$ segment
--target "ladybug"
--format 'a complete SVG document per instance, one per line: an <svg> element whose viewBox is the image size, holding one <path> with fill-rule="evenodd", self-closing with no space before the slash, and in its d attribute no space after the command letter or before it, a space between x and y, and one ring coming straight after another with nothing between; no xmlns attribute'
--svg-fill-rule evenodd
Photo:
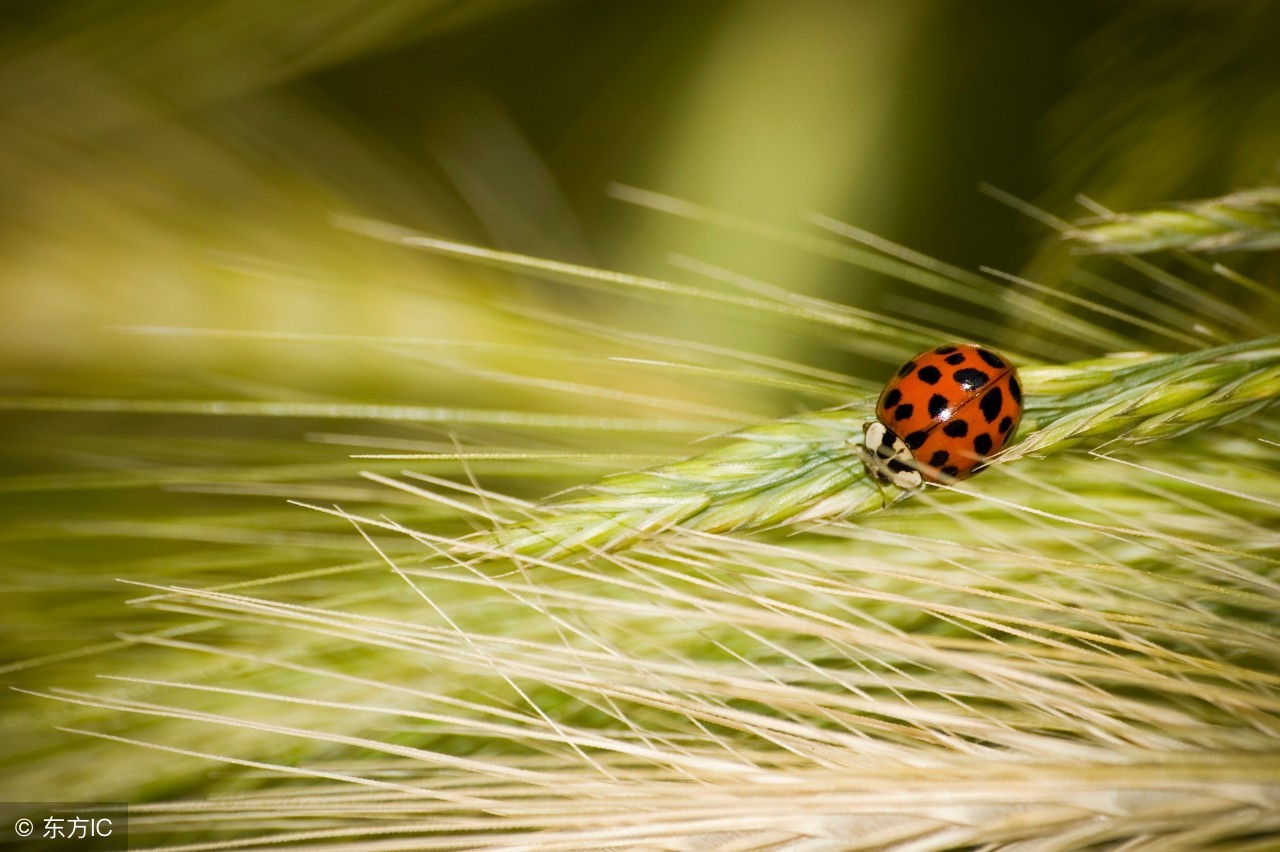
<svg viewBox="0 0 1280 852"><path fill-rule="evenodd" d="M1006 357L986 347L957 343L926 350L905 363L883 389L876 406L876 420L865 425L863 445L857 451L871 476L907 490L919 489L925 482L945 482L966 478L983 469L985 460L1005 447L1016 431L1022 414L1022 393L1016 369Z"/></svg>

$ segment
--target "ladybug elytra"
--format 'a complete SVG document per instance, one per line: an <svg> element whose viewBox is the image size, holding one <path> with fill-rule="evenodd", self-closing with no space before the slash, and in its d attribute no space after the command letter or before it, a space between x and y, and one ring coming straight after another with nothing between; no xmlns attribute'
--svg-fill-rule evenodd
<svg viewBox="0 0 1280 852"><path fill-rule="evenodd" d="M1022 414L1022 393L1016 369L1008 359L991 349L971 344L949 344L928 350L907 361L881 392L876 409L876 421L865 424L863 445L858 451L870 474L904 489L917 489L927 482L942 482L966 478L981 470L986 459L1003 449L1015 433Z"/></svg>

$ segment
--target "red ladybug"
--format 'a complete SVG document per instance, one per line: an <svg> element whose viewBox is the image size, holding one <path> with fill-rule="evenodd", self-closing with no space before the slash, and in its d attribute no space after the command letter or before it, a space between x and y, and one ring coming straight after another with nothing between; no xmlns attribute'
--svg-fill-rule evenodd
<svg viewBox="0 0 1280 852"><path fill-rule="evenodd" d="M905 363L883 390L876 407L877 420L866 424L859 454L871 475L905 489L917 489L924 483L964 479L983 469L985 460L1005 447L1016 431L1022 414L1022 395L1016 369L1007 358L990 349L970 344L948 344L921 353Z"/></svg>

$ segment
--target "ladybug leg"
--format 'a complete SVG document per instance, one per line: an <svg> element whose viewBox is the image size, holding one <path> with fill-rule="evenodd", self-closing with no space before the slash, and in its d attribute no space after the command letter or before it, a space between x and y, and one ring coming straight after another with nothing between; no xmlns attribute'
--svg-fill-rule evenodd
<svg viewBox="0 0 1280 852"><path fill-rule="evenodd" d="M890 502L885 491L881 478L873 475L872 480L881 498L882 504L882 509L887 508Z"/></svg>
<svg viewBox="0 0 1280 852"><path fill-rule="evenodd" d="M888 431L880 422L873 421L865 424L863 441L859 444L850 441L867 472L869 478L876 487L882 499L882 509L890 504L882 484L887 480L886 460L879 452Z"/></svg>
<svg viewBox="0 0 1280 852"><path fill-rule="evenodd" d="M883 486L885 479L878 469L877 462L873 454L869 453L865 447L857 446L856 451L868 473L868 477L875 486L881 497L882 503L882 508L886 508L889 504L888 498Z"/></svg>

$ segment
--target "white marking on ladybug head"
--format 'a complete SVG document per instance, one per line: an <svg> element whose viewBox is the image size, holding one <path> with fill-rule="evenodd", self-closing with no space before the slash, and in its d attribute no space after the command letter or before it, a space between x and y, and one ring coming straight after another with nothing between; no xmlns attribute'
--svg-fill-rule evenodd
<svg viewBox="0 0 1280 852"><path fill-rule="evenodd" d="M862 446L858 448L858 454L870 475L906 490L914 490L923 486L923 476L917 468L913 454L903 441L878 421L871 421L864 425L864 438Z"/></svg>
<svg viewBox="0 0 1280 852"><path fill-rule="evenodd" d="M874 450L874 448L880 445L887 431L886 427L878 421L872 421L864 424L864 446L869 450Z"/></svg>

